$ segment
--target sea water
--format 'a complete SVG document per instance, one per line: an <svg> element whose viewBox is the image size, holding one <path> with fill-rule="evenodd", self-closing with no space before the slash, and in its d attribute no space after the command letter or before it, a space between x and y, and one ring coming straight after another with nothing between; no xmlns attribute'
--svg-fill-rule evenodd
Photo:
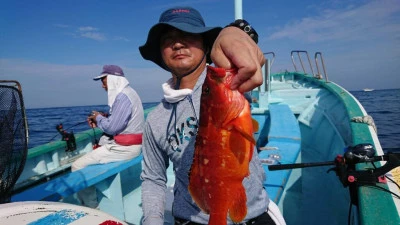
<svg viewBox="0 0 400 225"><path fill-rule="evenodd" d="M56 129L57 125L62 124L64 129L68 132L72 131L76 133L90 129L86 121L87 116L94 110L99 111L108 112L108 105L95 105L93 106L59 107L49 108L26 109L29 131L29 138L28 147L31 148L56 140L61 140L61 135L59 135ZM379 139L384 151L399 151L400 145L400 89L392 89L388 90L376 90L368 92L360 91L354 91L350 92L359 100L369 115L372 116L375 122ZM145 109L156 105L158 103L142 103Z"/></svg>
<svg viewBox="0 0 400 225"><path fill-rule="evenodd" d="M386 90L377 90L365 92L366 91L359 91L351 92L359 101L363 106L368 114L374 119L377 130L378 137L380 141L382 147L385 152L390 151L400 151L400 89L390 89Z"/></svg>

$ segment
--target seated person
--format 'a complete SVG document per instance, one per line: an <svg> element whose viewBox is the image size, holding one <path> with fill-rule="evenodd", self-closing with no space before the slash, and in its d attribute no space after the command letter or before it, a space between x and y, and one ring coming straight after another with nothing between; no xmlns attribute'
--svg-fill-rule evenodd
<svg viewBox="0 0 400 225"><path fill-rule="evenodd" d="M93 79L96 80L101 79L103 88L108 92L108 104L110 107L108 118L94 110L88 120L90 126L100 128L104 133L99 142L100 147L86 154L75 161L72 165L72 172L93 164L102 164L131 159L139 155L141 151L142 135L144 124L144 113L142 103L138 95L134 89L129 86L129 82L125 77L123 71L119 66L113 65L105 65L101 74ZM97 208L97 199L94 186L78 192L78 196L83 205L93 208Z"/></svg>

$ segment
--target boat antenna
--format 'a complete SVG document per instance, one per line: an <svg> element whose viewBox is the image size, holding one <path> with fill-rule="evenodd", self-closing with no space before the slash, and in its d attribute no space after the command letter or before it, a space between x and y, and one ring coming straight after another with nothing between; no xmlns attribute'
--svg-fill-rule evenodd
<svg viewBox="0 0 400 225"><path fill-rule="evenodd" d="M242 6L242 0L236 0L234 1L235 13L235 20L239 19L243 19Z"/></svg>

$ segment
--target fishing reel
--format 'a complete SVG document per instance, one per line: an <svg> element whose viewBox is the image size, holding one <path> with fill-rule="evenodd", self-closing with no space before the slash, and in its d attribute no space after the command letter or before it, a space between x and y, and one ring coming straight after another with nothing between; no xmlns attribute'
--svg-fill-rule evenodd
<svg viewBox="0 0 400 225"><path fill-rule="evenodd" d="M374 147L370 144L357 144L359 145L348 147L344 155L345 156L339 155L334 159L335 167L328 170L328 172L335 171L337 176L345 188L346 187L355 184L364 184L373 185L377 183L386 183L385 174L394 168L400 165L400 160L396 156L391 154L380 156L375 156L375 151ZM356 170L355 164L360 163L371 162L375 162L378 161L388 161L384 166L377 168L367 168L364 170Z"/></svg>
<svg viewBox="0 0 400 225"><path fill-rule="evenodd" d="M66 141L66 147L65 151L68 152L72 152L77 149L75 138L73 131L72 130L69 134L67 131L63 129L63 125L62 124L58 124L57 126L56 124L56 130L60 133L62 137L62 141Z"/></svg>
<svg viewBox="0 0 400 225"><path fill-rule="evenodd" d="M380 156L375 156L376 152L372 144L357 144L359 145L347 147L344 155L337 155L334 161L322 162L289 164L269 165L268 167L270 171L277 170L299 168L333 165L336 166L326 172L334 171L345 188L349 186L353 205L357 203L356 187L363 185L375 186L378 183L386 183L385 174L395 168L400 166L400 153L392 153L390 152ZM372 163L373 167L365 168L362 170L356 170L356 164L361 163L368 163ZM372 162L386 161L386 164L380 167L376 167Z"/></svg>

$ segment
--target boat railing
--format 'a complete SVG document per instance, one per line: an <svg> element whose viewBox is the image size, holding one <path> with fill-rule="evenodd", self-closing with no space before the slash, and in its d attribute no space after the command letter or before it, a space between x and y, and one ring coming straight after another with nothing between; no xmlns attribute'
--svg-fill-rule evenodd
<svg viewBox="0 0 400 225"><path fill-rule="evenodd" d="M265 58L268 59L270 58L265 56L272 55L270 62L270 65L271 67L275 59L275 53L273 52L265 52L267 53L263 53Z"/></svg>
<svg viewBox="0 0 400 225"><path fill-rule="evenodd" d="M300 72L299 71L296 65L294 57L294 53L297 53L297 56L301 66L304 74L308 74L307 73L304 66L302 57L301 56L302 54L307 56L307 59L313 76L314 74L314 72L309 55L307 51L301 50L295 50L291 51L291 56L292 62L294 66L296 72Z"/></svg>
<svg viewBox="0 0 400 225"><path fill-rule="evenodd" d="M318 55L321 60L321 63L324 74L323 74L325 78L326 82L330 82L328 80L328 76L326 72L324 61L322 55L322 53L320 52L316 52L314 58L315 58L315 62L317 70L317 74L314 76L318 78L318 79L322 79L322 76L319 69L318 62Z"/></svg>
<svg viewBox="0 0 400 225"><path fill-rule="evenodd" d="M265 82L266 80L266 85L264 85L264 90L261 90L265 92L271 90L271 86L270 73L272 65L275 59L275 53L273 52L265 52L267 53L263 53L265 57L265 63L264 70L265 68L264 78ZM266 57L269 55L271 55L271 57ZM260 92L260 88L259 86L259 90Z"/></svg>
<svg viewBox="0 0 400 225"><path fill-rule="evenodd" d="M252 103L256 108L261 109L265 109L267 108L268 100L269 93L271 92L271 75L270 77L271 65L273 64L275 57L275 53L273 52L265 52L267 53L263 53L265 57L265 62L263 67L262 70L264 81L261 85L255 88L251 93L252 99Z"/></svg>
<svg viewBox="0 0 400 225"><path fill-rule="evenodd" d="M303 61L302 55L306 55L311 72L314 77L318 79L323 79L324 76L327 83L328 81L329 83L324 62L321 52L316 52L314 56L317 72L315 75L314 71L309 55L307 51L299 50L294 50L292 51L291 52L291 58L296 72L299 72L295 59L295 55L297 55L298 61L299 61L304 74L307 74ZM321 73L319 65L318 58L320 58L322 70L323 70L323 74Z"/></svg>

